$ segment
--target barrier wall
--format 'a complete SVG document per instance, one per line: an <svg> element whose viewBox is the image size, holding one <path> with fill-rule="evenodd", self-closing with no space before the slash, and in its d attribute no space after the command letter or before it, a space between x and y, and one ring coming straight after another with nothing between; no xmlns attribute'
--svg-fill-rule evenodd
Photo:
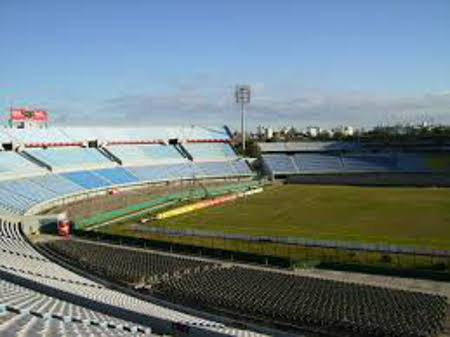
<svg viewBox="0 0 450 337"><path fill-rule="evenodd" d="M129 184L127 185L116 185L83 191L72 194L60 196L54 199L44 201L31 207L24 215L34 215L55 207L83 200L90 199L97 196L101 196L107 194L114 189L123 192L139 189L150 186L156 186L167 185L176 186L179 184L183 184L192 181L192 179L176 179L172 180L150 181ZM207 181L212 182L217 181L219 182L234 181L242 179L245 181L248 177L236 177L220 177L202 178L201 181ZM252 179L248 184L255 184Z"/></svg>
<svg viewBox="0 0 450 337"><path fill-rule="evenodd" d="M224 203L232 201L242 197L243 197L264 191L261 187L253 190L232 194L230 194L215 198L202 201L184 206L180 207L167 211L159 213L154 217L159 220L168 218L194 211L209 207L220 205Z"/></svg>
<svg viewBox="0 0 450 337"><path fill-rule="evenodd" d="M196 199L205 197L208 194L213 196L251 188L259 186L259 182L251 181L249 182L229 184L215 188L209 189L206 192L204 188L198 188L194 190L171 194L167 196L155 199L137 204L114 210L100 213L94 216L77 222L76 225L77 229L90 226L130 214L143 211L148 208L174 201L178 202L184 199Z"/></svg>

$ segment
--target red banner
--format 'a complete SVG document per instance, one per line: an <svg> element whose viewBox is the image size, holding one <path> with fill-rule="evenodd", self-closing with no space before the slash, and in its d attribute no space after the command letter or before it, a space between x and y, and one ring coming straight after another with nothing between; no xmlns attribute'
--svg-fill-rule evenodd
<svg viewBox="0 0 450 337"><path fill-rule="evenodd" d="M48 111L42 110L20 109L11 109L11 120L16 121L27 121L44 122L48 122L49 120L49 115Z"/></svg>

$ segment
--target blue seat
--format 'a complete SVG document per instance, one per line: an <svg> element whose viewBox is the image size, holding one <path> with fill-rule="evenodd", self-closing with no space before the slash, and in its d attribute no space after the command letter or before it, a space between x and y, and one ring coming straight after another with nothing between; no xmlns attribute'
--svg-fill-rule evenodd
<svg viewBox="0 0 450 337"><path fill-rule="evenodd" d="M273 174L294 174L299 172L293 161L291 156L284 154L267 154L262 156L264 162L269 169Z"/></svg>
<svg viewBox="0 0 450 337"><path fill-rule="evenodd" d="M25 179L29 182L33 183L53 192L59 195L71 194L85 190L83 187L61 176L53 174L46 174L48 175L39 176Z"/></svg>
<svg viewBox="0 0 450 337"><path fill-rule="evenodd" d="M90 171L78 171L74 172L69 172L63 173L60 175L85 188L91 189L92 188L96 188L107 187L112 185L112 183L98 175L96 175Z"/></svg>
<svg viewBox="0 0 450 337"><path fill-rule="evenodd" d="M141 181L162 181L171 180L167 172L165 165L155 165L153 166L135 166L127 167L127 170L135 176Z"/></svg>
<svg viewBox="0 0 450 337"><path fill-rule="evenodd" d="M342 171L342 163L339 156L334 155L322 154L312 154L304 153L294 155L294 160L301 173L302 172L316 173L333 172L338 172Z"/></svg>
<svg viewBox="0 0 450 337"><path fill-rule="evenodd" d="M196 163L194 167L196 173L196 177L213 177L230 176L234 176L251 175L252 174L247 164L243 161L222 161L220 162L212 162Z"/></svg>
<svg viewBox="0 0 450 337"><path fill-rule="evenodd" d="M193 156L194 160L225 160L238 158L229 143L188 143L184 145L187 151Z"/></svg>
<svg viewBox="0 0 450 337"><path fill-rule="evenodd" d="M111 164L111 161L104 156L96 149L76 147L69 147L65 148L32 149L27 152L54 168L63 167L61 168L75 167L73 168L91 167Z"/></svg>
<svg viewBox="0 0 450 337"><path fill-rule="evenodd" d="M100 176L106 180L111 182L113 184L125 184L129 183L138 182L139 180L137 177L130 172L125 169L121 167L117 167L113 168L110 168L92 171L96 174Z"/></svg>

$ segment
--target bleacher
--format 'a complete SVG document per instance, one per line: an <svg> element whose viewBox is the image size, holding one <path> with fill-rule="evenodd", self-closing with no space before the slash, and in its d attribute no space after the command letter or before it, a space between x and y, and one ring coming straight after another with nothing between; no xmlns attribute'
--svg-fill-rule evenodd
<svg viewBox="0 0 450 337"><path fill-rule="evenodd" d="M357 151L361 149L361 143L352 141L351 142L341 141L306 141L302 142L275 142L257 143L262 153L283 153L312 152L319 152L342 151Z"/></svg>
<svg viewBox="0 0 450 337"><path fill-rule="evenodd" d="M139 182L139 179L126 169L121 167L116 167L112 168L109 168L98 170L93 171L95 174L108 181L113 185L119 185L126 184L135 183Z"/></svg>
<svg viewBox="0 0 450 337"><path fill-rule="evenodd" d="M347 145L343 142L299 142L298 144L292 143L260 143L259 146L262 153L260 158L267 174L271 176L281 176L305 174L379 173L417 173L450 172L450 156L445 153L425 153L401 152L377 148L373 151L360 152L360 143L351 142Z"/></svg>
<svg viewBox="0 0 450 337"><path fill-rule="evenodd" d="M85 193L90 190L99 190L132 184L166 182L187 179L196 179L240 177L249 177L253 174L246 162L238 158L228 141L230 137L224 129L215 130L197 127L137 128L124 128L105 127L101 128L75 128L31 129L22 130L14 129L0 129L0 138L5 147L10 147L10 151L0 151L0 212L18 214L25 214L29 209L47 201L70 195Z"/></svg>
<svg viewBox="0 0 450 337"><path fill-rule="evenodd" d="M297 154L293 155L293 159L300 172L316 172L321 173L330 172L334 172L342 170L343 168L342 162L339 156L334 155L318 154L312 154L307 153L303 154Z"/></svg>
<svg viewBox="0 0 450 337"><path fill-rule="evenodd" d="M251 175L251 172L247 164L242 160L234 160L236 161L211 162L195 163L195 167L197 176L202 178L211 177L221 177L228 176L226 177Z"/></svg>
<svg viewBox="0 0 450 337"><path fill-rule="evenodd" d="M63 148L31 149L26 152L52 167L54 169L77 168L92 168L104 166L112 166L116 164L103 155L95 148L69 147L61 147Z"/></svg>
<svg viewBox="0 0 450 337"><path fill-rule="evenodd" d="M127 167L127 170L137 177L141 182L149 181L158 182L162 181L171 180L171 176L168 173L166 165L152 165L150 166L133 166Z"/></svg>
<svg viewBox="0 0 450 337"><path fill-rule="evenodd" d="M175 326L184 326L194 335L217 337L222 336L263 336L249 331L230 328L221 323L188 314L140 299L118 291L110 289L95 281L90 280L67 269L51 261L29 244L22 232L21 223L0 218L0 336L21 336L25 337L44 336L76 337L83 336L146 336L176 334ZM189 265L178 258L177 263L183 265Z"/></svg>
<svg viewBox="0 0 450 337"><path fill-rule="evenodd" d="M8 209L13 213L23 214L23 213L32 206L37 204L46 200L50 200L56 197L56 193L34 182L37 178L31 178L27 179L22 179L6 180L0 181L0 202L4 208Z"/></svg>
<svg viewBox="0 0 450 337"><path fill-rule="evenodd" d="M107 149L112 153L123 161L124 165L144 164L171 163L177 163L186 161L186 159L176 150L174 146L157 144L135 145L116 145L108 146Z"/></svg>
<svg viewBox="0 0 450 337"><path fill-rule="evenodd" d="M83 187L65 178L61 175L48 173L48 174L30 178L26 178L25 181L38 185L47 189L53 192L57 195L64 195L76 193L83 191L84 189Z"/></svg>
<svg viewBox="0 0 450 337"><path fill-rule="evenodd" d="M296 167L294 162L292 156L284 154L263 154L261 157L263 161L268 169L275 174L295 174L299 172L298 168Z"/></svg>
<svg viewBox="0 0 450 337"><path fill-rule="evenodd" d="M183 145L190 154L191 154L195 161L215 160L219 160L236 159L236 155L230 145L225 143L188 143Z"/></svg>
<svg viewBox="0 0 450 337"><path fill-rule="evenodd" d="M381 172L392 172L396 171L397 167L397 163L395 157L391 155L374 155L369 154L365 155L348 155L342 156L343 168L346 171L353 171L362 172L366 171ZM400 169L402 168L400 165Z"/></svg>
<svg viewBox="0 0 450 337"><path fill-rule="evenodd" d="M0 151L0 180L5 178L18 176L23 175L42 174L46 171L40 167L24 158L18 154L14 152L10 151Z"/></svg>
<svg viewBox="0 0 450 337"><path fill-rule="evenodd" d="M111 186L111 182L105 178L98 175L93 171L74 171L72 172L67 172L60 174L65 178L87 189L93 189Z"/></svg>

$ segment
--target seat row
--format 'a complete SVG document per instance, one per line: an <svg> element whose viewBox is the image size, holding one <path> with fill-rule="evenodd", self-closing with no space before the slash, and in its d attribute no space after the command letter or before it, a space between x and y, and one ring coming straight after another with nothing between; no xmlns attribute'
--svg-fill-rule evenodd
<svg viewBox="0 0 450 337"><path fill-rule="evenodd" d="M23 236L20 223L0 220L1 227L0 236L0 308L15 312L26 321L15 327L14 322L8 319L4 330L0 327L0 335L7 331L16 331L18 336L35 336L20 329L30 318L22 315L31 315L35 324L54 324L49 318L55 317L60 320L68 320L70 324L83 320L107 322L114 322L113 326L132 326L137 324L144 326L143 333L147 327L157 333L173 333L173 326L181 325L194 330L202 331L203 336L209 332L213 336L221 335L236 336L259 336L260 334L244 330L234 330L230 332L229 328L220 323L181 312L134 297L122 292L110 289L100 284L75 273L43 257L36 258L40 253L35 250L36 256L20 253L21 247L29 247L28 253L34 250ZM21 246L15 245L12 250L3 248L4 239L20 242ZM111 329L104 332L99 332L99 335L114 336ZM181 260L178 264L188 266L188 262ZM43 320L36 321L35 317L42 316ZM79 336L64 333L60 336ZM76 326L82 329L86 329L82 324ZM124 333L122 328L114 330ZM162 263L159 268L167 268ZM80 336L85 336L82 332Z"/></svg>
<svg viewBox="0 0 450 337"><path fill-rule="evenodd" d="M270 321L281 322L290 326L311 327L330 332L334 331L361 336L420 337L434 335L442 330L448 306L445 298L440 296L326 280L238 267L211 270L178 278L173 278L157 284L152 288L155 295L170 298L176 302L194 305L201 305L207 308L222 309L243 315Z"/></svg>
<svg viewBox="0 0 450 337"><path fill-rule="evenodd" d="M34 205L66 195L80 193L95 189L107 188L114 186L150 182L173 181L184 179L192 179L218 177L227 177L250 176L252 173L245 161L236 161L189 163L182 163L166 165L136 166L107 168L92 170L82 170L17 179L0 181L0 207L10 213L23 214Z"/></svg>
<svg viewBox="0 0 450 337"><path fill-rule="evenodd" d="M280 153L262 154L262 159L264 164L271 174L280 175L310 173L339 173L362 172L432 172L438 170L443 169L443 165L433 165L426 155L410 153L394 154L387 153L385 154L345 154L341 155L320 153L298 153L294 154Z"/></svg>
<svg viewBox="0 0 450 337"><path fill-rule="evenodd" d="M31 315L45 319L50 319L52 318L59 319L65 322L76 322L81 323L86 326L94 326L114 328L114 329L139 333L150 334L152 329L147 328L122 320L64 301L17 285L0 279L0 312L4 313L8 311L18 314ZM0 325L0 332L2 331Z"/></svg>
<svg viewBox="0 0 450 337"><path fill-rule="evenodd" d="M201 272L215 267L215 264L202 261L139 250L137 250L120 247L70 239L71 240L57 240L44 243L48 248L64 256L73 263L98 275L128 283L143 285L152 284L163 278L176 277L181 274ZM104 261L110 262L105 265Z"/></svg>

